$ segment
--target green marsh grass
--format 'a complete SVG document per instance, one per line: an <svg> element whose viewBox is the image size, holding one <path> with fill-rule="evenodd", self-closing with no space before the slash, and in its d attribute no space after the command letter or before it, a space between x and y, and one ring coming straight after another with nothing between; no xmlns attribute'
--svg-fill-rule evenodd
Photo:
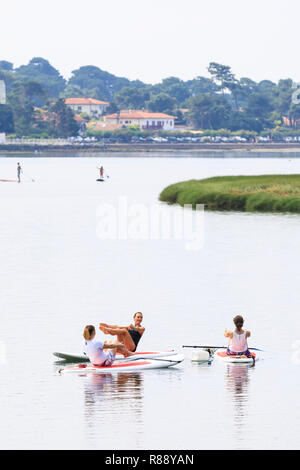
<svg viewBox="0 0 300 470"><path fill-rule="evenodd" d="M159 200L173 204L176 203L181 205L190 204L195 208L196 204L204 204L206 209L223 211L274 212L289 212L300 213L300 175L295 174L293 175L270 175L248 176L234 176L216 177L200 180L192 180L171 185L164 189L160 195Z"/></svg>

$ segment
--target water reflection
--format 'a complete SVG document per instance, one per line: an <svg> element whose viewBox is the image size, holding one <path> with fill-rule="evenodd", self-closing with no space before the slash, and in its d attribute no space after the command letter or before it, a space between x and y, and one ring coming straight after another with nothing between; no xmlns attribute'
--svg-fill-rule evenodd
<svg viewBox="0 0 300 470"><path fill-rule="evenodd" d="M249 386L250 380L249 371L252 366L244 364L227 364L227 368L225 374L225 386L229 397L231 397L234 408L233 412L234 414L234 421L235 431L239 437L242 435L241 432L245 425L245 419L247 415L247 411L246 406L249 400Z"/></svg>
<svg viewBox="0 0 300 470"><path fill-rule="evenodd" d="M137 430L143 423L143 400L144 390L143 377L140 373L96 374L91 373L85 375L84 382L84 395L85 417L89 433L95 436L100 434L103 440L103 436L98 424L107 422L108 418L113 429L113 423L119 423L122 421L123 425L127 425L134 426Z"/></svg>
<svg viewBox="0 0 300 470"><path fill-rule="evenodd" d="M139 400L142 398L143 382L143 378L141 374L137 373L122 373L114 374L110 373L104 374L95 374L86 374L85 391L85 405L89 406L96 403L99 400L103 400L103 394L109 393L109 400L119 400L133 398Z"/></svg>

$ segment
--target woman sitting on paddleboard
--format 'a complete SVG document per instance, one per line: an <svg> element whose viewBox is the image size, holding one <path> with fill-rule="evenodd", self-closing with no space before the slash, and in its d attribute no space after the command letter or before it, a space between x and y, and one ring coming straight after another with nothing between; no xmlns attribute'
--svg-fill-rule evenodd
<svg viewBox="0 0 300 470"><path fill-rule="evenodd" d="M100 323L100 329L104 334L117 335L118 341L124 344L126 348L130 351L135 352L138 344L145 330L145 328L141 325L143 318L143 314L140 312L138 312L133 315L134 320L134 325L130 324L129 326L123 327L115 325L109 325L104 323Z"/></svg>
<svg viewBox="0 0 300 470"><path fill-rule="evenodd" d="M237 315L233 320L236 327L234 331L230 331L226 329L224 335L225 337L229 338L229 342L227 350L227 355L233 355L244 356L248 357L252 355L251 354L248 348L247 340L250 336L250 331L244 330L242 329L244 322L243 316Z"/></svg>
<svg viewBox="0 0 300 470"><path fill-rule="evenodd" d="M124 344L118 342L112 343L95 340L96 331L94 325L87 325L84 330L83 335L85 340L84 343L84 352L89 359L92 364L98 366L111 366L115 359L115 354L118 352L126 357L133 355L131 352L127 350ZM109 349L109 351L104 351L104 349Z"/></svg>

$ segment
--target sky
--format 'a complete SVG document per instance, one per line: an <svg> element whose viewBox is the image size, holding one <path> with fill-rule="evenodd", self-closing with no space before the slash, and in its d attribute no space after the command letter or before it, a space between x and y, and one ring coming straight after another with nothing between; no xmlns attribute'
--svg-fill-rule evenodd
<svg viewBox="0 0 300 470"><path fill-rule="evenodd" d="M14 63L15 67L28 63L31 58L39 56L48 60L67 79L72 71L84 65L94 65L113 74L131 79L139 79L147 83L159 83L163 78L174 76L186 80L201 76L209 76L207 68L211 61L230 66L238 78L249 77L257 81L265 79L277 81L281 78L291 78L296 82L300 82L300 71L298 55L300 8L300 0L147 0L2 0L0 14L0 60L7 60Z"/></svg>

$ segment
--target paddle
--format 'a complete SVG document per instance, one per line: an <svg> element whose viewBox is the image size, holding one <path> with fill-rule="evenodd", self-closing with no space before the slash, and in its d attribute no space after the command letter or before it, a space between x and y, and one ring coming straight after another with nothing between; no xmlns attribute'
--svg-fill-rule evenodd
<svg viewBox="0 0 300 470"><path fill-rule="evenodd" d="M23 175L28 178L33 182L35 182L35 179L34 179L28 175L22 172Z"/></svg>
<svg viewBox="0 0 300 470"><path fill-rule="evenodd" d="M196 346L184 345L181 347L186 348L193 348L210 349L227 349L227 347L225 346ZM247 348L250 350L254 350L263 352L265 351L257 348Z"/></svg>
<svg viewBox="0 0 300 470"><path fill-rule="evenodd" d="M130 362L142 360L160 361L164 362L168 362L177 363L182 362L175 359L167 359L167 357L165 357L165 359L159 357L155 358L140 357L136 358L134 356L130 356L125 359ZM170 357L172 357L171 355Z"/></svg>

